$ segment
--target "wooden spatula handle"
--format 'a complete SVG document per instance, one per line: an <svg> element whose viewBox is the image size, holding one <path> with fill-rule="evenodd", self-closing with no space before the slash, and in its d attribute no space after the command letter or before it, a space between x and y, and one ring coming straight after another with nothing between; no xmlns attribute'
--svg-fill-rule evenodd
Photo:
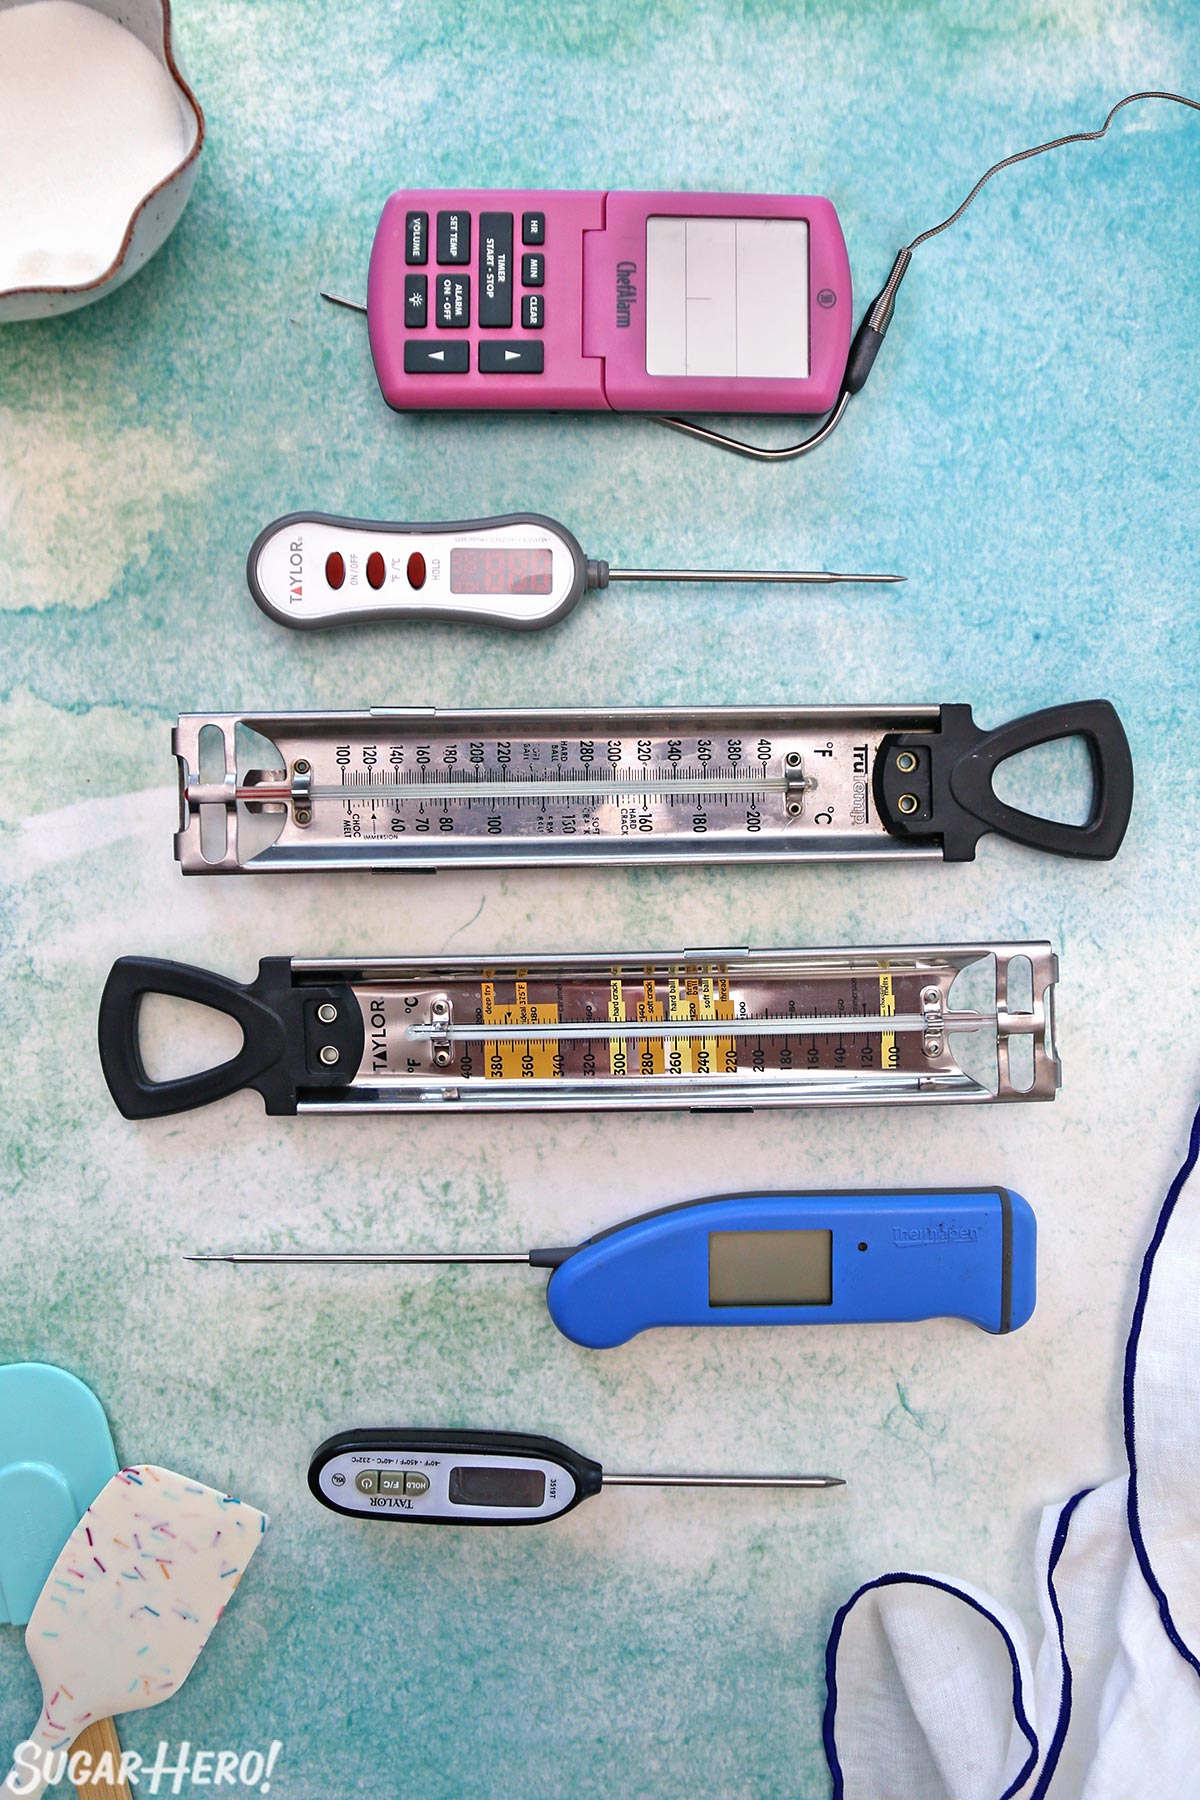
<svg viewBox="0 0 1200 1800"><path fill-rule="evenodd" d="M121 1750L114 1721L110 1718L92 1722L76 1739L71 1754L87 1751L94 1769L105 1752L109 1754L114 1772L120 1769ZM75 1789L80 1800L132 1800L129 1787L123 1779L112 1781L91 1782Z"/></svg>

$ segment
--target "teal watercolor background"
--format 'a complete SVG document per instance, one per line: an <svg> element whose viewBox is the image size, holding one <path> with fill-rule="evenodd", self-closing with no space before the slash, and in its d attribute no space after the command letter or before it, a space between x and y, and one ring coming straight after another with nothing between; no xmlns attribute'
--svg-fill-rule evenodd
<svg viewBox="0 0 1200 1800"><path fill-rule="evenodd" d="M1006 172L957 229L918 253L875 376L832 443L807 463L760 470L633 420L396 418L377 397L362 322L318 302L321 281L360 293L377 210L396 184L761 188L830 194L841 211L861 300L881 283L899 243L946 213L996 155L1099 119L1131 87L1200 88L1200 26L1193 5L1071 0L979 5L405 5L180 0L180 59L207 111L210 136L192 205L162 255L117 296L69 319L0 330L0 840L4 1088L0 1356L62 1362L102 1396L123 1458L162 1461L265 1506L274 1526L209 1653L170 1707L123 1723L125 1744L285 1745L271 1792L288 1800L366 1788L433 1799L807 1799L829 1791L820 1744L823 1644L833 1611L860 1580L898 1565L951 1570L1032 1612L1031 1554L1039 1506L1119 1468L1119 1356L1138 1257L1193 1108L1200 1043L1196 566L1199 120L1165 106L1126 112L1108 141ZM989 841L975 866L393 879L182 882L172 862L171 720L189 707L971 700L982 721L1097 692L1119 703L1135 750L1139 801L1125 850L1112 866L1056 864ZM114 955L172 954L248 977L259 955L971 939L1046 934L1061 953L1062 1096L1051 1108L679 1118L269 1121L249 1095L200 1115L131 1127L110 1106L94 1054L95 1001ZM567 1240L659 1203L729 1187L996 1181L1025 1192L1041 1220L1041 1303L1024 1332L997 1342L961 1325L662 1335L591 1355L557 1338L532 1273L239 1272L185 1265L182 1252L215 1245L506 1247ZM301 505L385 518L545 509L614 561L895 567L910 576L900 594L622 590L591 600L557 631L521 641L436 628L304 637L275 630L246 597L244 551L268 517ZM332 1429L373 1422L495 1426L557 1433L613 1467L831 1467L850 1484L826 1498L612 1492L544 1532L394 1533L322 1513L303 1485L309 1453ZM0 1740L24 1734L37 1701L18 1633L0 1629Z"/></svg>

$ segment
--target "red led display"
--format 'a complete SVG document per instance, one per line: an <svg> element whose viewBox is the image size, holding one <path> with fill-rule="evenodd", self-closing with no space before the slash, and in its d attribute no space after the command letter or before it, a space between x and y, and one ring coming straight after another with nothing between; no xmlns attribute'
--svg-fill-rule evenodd
<svg viewBox="0 0 1200 1800"><path fill-rule="evenodd" d="M455 547L450 552L450 592L457 595L547 595L551 592L552 569L552 552L548 549Z"/></svg>

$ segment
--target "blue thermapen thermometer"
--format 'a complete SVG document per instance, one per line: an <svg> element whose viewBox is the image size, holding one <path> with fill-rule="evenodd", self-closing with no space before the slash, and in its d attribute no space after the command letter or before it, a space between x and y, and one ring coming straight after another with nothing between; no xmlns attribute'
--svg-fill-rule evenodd
<svg viewBox="0 0 1200 1800"><path fill-rule="evenodd" d="M744 1194L686 1202L643 1215L592 1236L577 1246L506 1253L228 1254L192 1259L267 1264L521 1264L551 1270L546 1297L552 1320L567 1338L589 1348L614 1347L655 1326L782 1325L962 1318L992 1333L1007 1333L1028 1321L1035 1303L1036 1223L1025 1199L1001 1187L973 1189Z"/></svg>

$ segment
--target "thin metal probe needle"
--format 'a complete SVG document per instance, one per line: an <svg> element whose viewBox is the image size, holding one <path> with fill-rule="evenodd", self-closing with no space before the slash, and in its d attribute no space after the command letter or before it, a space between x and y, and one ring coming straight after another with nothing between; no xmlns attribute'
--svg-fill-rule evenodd
<svg viewBox="0 0 1200 1800"><path fill-rule="evenodd" d="M845 1485L845 1479L828 1475L712 1475L633 1473L605 1473L602 1477L602 1485L692 1487L775 1488L798 1488L821 1489Z"/></svg>
<svg viewBox="0 0 1200 1800"><path fill-rule="evenodd" d="M320 297L329 302L358 313L366 315L368 310L365 304L362 304L323 288L319 289Z"/></svg>
<svg viewBox="0 0 1200 1800"><path fill-rule="evenodd" d="M311 1264L369 1265L380 1264L530 1264L529 1253L320 1253L277 1252L273 1253L199 1253L186 1255L185 1260L196 1262L222 1262L244 1264L304 1265Z"/></svg>
<svg viewBox="0 0 1200 1800"><path fill-rule="evenodd" d="M816 571L745 571L721 569L708 570L610 569L607 581L693 583L740 583L818 585L840 583L900 584L907 580L905 576L887 573L855 573Z"/></svg>

